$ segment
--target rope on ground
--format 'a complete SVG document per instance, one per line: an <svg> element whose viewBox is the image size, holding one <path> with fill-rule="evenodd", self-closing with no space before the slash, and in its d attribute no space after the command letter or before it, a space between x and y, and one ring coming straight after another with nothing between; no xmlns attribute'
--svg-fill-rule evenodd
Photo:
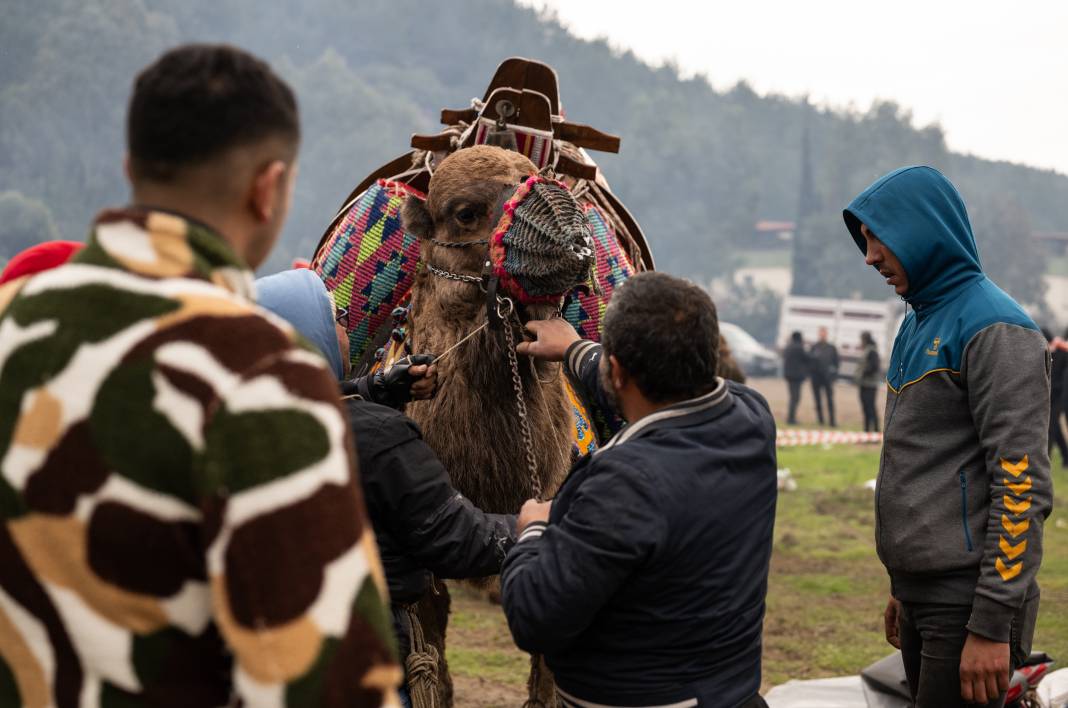
<svg viewBox="0 0 1068 708"><path fill-rule="evenodd" d="M406 672L409 692L411 697L413 708L435 708L437 701L437 685L439 681L438 673L440 657L436 648L426 642L420 622L414 611L414 605L407 605L405 608L411 630L410 636L411 642L410 652L406 660Z"/></svg>

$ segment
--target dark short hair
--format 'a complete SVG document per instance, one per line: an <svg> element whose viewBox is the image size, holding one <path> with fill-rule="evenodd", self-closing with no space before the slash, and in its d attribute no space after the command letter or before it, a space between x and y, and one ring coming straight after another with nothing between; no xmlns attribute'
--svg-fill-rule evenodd
<svg viewBox="0 0 1068 708"><path fill-rule="evenodd" d="M653 402L667 402L696 397L711 390L715 385L719 354L719 329L715 305L707 292L688 281L662 273L648 272L631 277L615 290L605 315L602 342L606 356L615 356L644 396Z"/></svg>
<svg viewBox="0 0 1068 708"><path fill-rule="evenodd" d="M791 335L791 340L796 343L803 343L803 338L801 331L794 331Z"/></svg>
<svg viewBox="0 0 1068 708"><path fill-rule="evenodd" d="M242 50L226 45L189 44L170 50L141 72L135 80L127 117L127 146L134 177L164 182L169 181L184 167L205 163L235 147L255 144L270 137L281 137L295 144L299 141L299 120L296 99L291 89L265 62Z"/></svg>
<svg viewBox="0 0 1068 708"><path fill-rule="evenodd" d="M874 344L875 342L872 334L868 331L863 331L861 334L861 342L868 344Z"/></svg>

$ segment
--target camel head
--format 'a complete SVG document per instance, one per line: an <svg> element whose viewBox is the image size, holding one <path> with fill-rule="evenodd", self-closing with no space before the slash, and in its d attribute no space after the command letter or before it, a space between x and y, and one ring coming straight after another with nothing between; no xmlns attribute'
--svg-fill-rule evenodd
<svg viewBox="0 0 1068 708"><path fill-rule="evenodd" d="M476 146L449 155L432 175L426 202L413 197L405 204L403 216L407 230L421 238L420 249L425 269L431 275L455 283L464 281L444 274L474 278L489 272L500 282L500 292L523 305L521 317L543 317L560 306L564 294L589 276L592 259L592 233L584 212L565 186L557 181L537 176L534 165L523 155L496 147ZM445 288L461 293L464 288Z"/></svg>
<svg viewBox="0 0 1068 708"><path fill-rule="evenodd" d="M420 238L420 249L423 262L433 267L453 273L477 276L481 274L487 257L488 243L500 219L504 204L523 180L537 171L531 160L516 152L488 146L477 146L454 152L442 161L431 178L426 202L411 196L404 205L402 216L407 230ZM471 287L445 288L463 298L476 297Z"/></svg>

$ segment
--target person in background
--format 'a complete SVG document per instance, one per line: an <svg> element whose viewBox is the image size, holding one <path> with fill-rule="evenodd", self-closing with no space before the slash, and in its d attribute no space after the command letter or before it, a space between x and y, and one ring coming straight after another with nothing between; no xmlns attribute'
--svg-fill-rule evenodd
<svg viewBox="0 0 1068 708"><path fill-rule="evenodd" d="M812 345L810 350L811 384L819 423L823 425L825 420L823 410L823 399L825 399L830 428L836 427L834 395L834 384L837 378L839 366L839 358L837 348L828 341L828 331L826 327L820 327L818 333L818 341Z"/></svg>
<svg viewBox="0 0 1068 708"><path fill-rule="evenodd" d="M855 370L854 379L858 389L863 418L865 432L879 432L880 427L876 404L877 391L883 384L881 361L875 341L870 332L863 331L860 338L860 353Z"/></svg>
<svg viewBox="0 0 1068 708"><path fill-rule="evenodd" d="M54 268L65 263L83 247L81 243L70 241L61 241L57 240L40 243L23 250L11 258L0 273L0 285L19 278Z"/></svg>
<svg viewBox="0 0 1068 708"><path fill-rule="evenodd" d="M300 133L297 104L291 89L262 61L236 48L190 44L170 50L139 74L127 109L127 171L133 203L100 213L85 246L65 265L0 286L0 578L0 705L123 706L376 706L396 703L401 674L390 624L385 580L362 498L352 445L334 378L318 355L300 345L294 329L254 307L252 271L267 259L289 211Z"/></svg>
<svg viewBox="0 0 1068 708"><path fill-rule="evenodd" d="M565 371L587 399L619 412L629 424L596 452L577 461L552 502L527 501L520 514L520 539L507 556L501 578L503 605L512 635L520 649L545 655L564 706L708 706L750 708L766 705L758 693L761 681L761 639L777 493L775 423L766 401L753 389L717 377L718 325L714 304L702 288L663 273L645 272L632 277L617 288L605 314L602 345L583 339L561 318L527 323L536 340L518 345L518 353L563 363Z"/></svg>
<svg viewBox="0 0 1068 708"><path fill-rule="evenodd" d="M400 659L406 664L406 681L401 693L402 705L412 706L412 693L419 699L432 695L436 680L424 670L437 664L427 660L422 646L413 646L413 624L419 623L413 605L431 589L432 575L446 579L477 578L499 574L505 555L515 542L516 516L483 513L452 487L447 471L426 443L417 424L397 409L410 400L431 398L437 382L432 364L399 364L380 376L373 374L348 382L348 332L322 280L310 270L291 270L257 280L258 304L287 320L326 356L336 377L341 380L350 426L356 442L363 492L381 554L392 603L394 628L400 643ZM433 357L416 355L413 359L423 361ZM429 701L417 700L417 705L428 705Z"/></svg>
<svg viewBox="0 0 1068 708"><path fill-rule="evenodd" d="M876 492L875 534L877 551L890 576L891 592L883 618L888 642L901 649L910 690L917 708L950 708L974 705L1002 707L1013 667L1027 658L1039 609L1038 572L1042 561L1043 525L1053 502L1047 439L1051 360L1043 335L1025 311L984 273L963 199L945 176L931 167L913 165L886 174L858 195L843 212L846 228L866 261L909 306L894 342L887 379L886 419Z"/></svg>
<svg viewBox="0 0 1068 708"><path fill-rule="evenodd" d="M783 351L783 374L788 386L788 424L797 424L796 414L800 402L803 383L810 374L811 364L809 355L805 348L803 339L800 331L794 331Z"/></svg>
<svg viewBox="0 0 1068 708"><path fill-rule="evenodd" d="M1062 462L1062 467L1068 467L1068 443L1063 432L1061 419L1065 409L1066 377L1068 373L1068 342L1059 337L1054 337L1048 329L1042 329L1048 343L1052 359L1051 372L1049 438L1050 452L1055 444L1058 449Z"/></svg>

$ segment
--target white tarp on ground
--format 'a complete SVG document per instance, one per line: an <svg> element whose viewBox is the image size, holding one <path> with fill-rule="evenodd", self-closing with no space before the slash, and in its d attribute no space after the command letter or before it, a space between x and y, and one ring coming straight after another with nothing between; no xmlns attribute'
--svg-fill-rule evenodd
<svg viewBox="0 0 1068 708"><path fill-rule="evenodd" d="M1051 673L1042 680L1037 689L1038 698L1045 708L1065 708L1068 704L1068 668L1063 668Z"/></svg>
<svg viewBox="0 0 1068 708"><path fill-rule="evenodd" d="M764 697L770 708L900 708L908 703L894 696L876 692L866 687L859 675L835 678L800 681L795 679L774 688ZM1054 672L1043 678L1037 690L1037 696L1043 708L1068 708L1068 667Z"/></svg>
<svg viewBox="0 0 1068 708"><path fill-rule="evenodd" d="M874 691L865 686L860 676L848 676L835 678L799 681L794 679L770 690L765 699L770 708L907 708L908 703L898 697Z"/></svg>

